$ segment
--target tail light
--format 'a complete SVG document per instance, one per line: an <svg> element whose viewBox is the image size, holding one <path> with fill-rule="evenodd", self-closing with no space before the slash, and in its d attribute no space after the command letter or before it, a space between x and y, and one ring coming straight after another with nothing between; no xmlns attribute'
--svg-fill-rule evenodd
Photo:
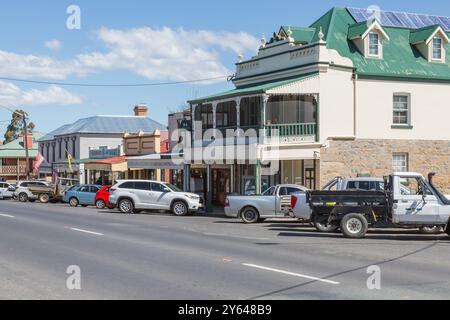
<svg viewBox="0 0 450 320"><path fill-rule="evenodd" d="M225 207L229 207L230 206L230 202L228 198L226 198L225 201L224 205Z"/></svg>
<svg viewBox="0 0 450 320"><path fill-rule="evenodd" d="M294 209L297 203L298 199L296 196L291 196L291 209Z"/></svg>
<svg viewBox="0 0 450 320"><path fill-rule="evenodd" d="M110 189L109 190L110 195L111 194L115 192L117 190L113 188L112 188Z"/></svg>

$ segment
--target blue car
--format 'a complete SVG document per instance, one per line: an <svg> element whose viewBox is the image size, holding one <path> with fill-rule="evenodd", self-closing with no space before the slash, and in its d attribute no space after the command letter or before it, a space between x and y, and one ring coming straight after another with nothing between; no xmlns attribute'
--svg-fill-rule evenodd
<svg viewBox="0 0 450 320"><path fill-rule="evenodd" d="M71 207L77 207L78 205L85 206L95 206L95 201L96 193L103 187L98 185L79 185L72 188L66 192L63 198L63 202L69 203Z"/></svg>

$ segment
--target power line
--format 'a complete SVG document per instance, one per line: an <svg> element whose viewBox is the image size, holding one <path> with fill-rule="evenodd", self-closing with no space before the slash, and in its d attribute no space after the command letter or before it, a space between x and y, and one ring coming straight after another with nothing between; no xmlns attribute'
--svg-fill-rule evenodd
<svg viewBox="0 0 450 320"><path fill-rule="evenodd" d="M232 76L226 75L228 76L224 76L208 78L191 80L179 81L168 82L150 83L123 84L96 84L78 83L56 82L48 81L30 80L14 78L4 77L0 77L0 80L15 82L19 82L36 84L51 85L65 86L88 87L140 87L161 86L182 84L195 83L217 80L223 79L230 80Z"/></svg>

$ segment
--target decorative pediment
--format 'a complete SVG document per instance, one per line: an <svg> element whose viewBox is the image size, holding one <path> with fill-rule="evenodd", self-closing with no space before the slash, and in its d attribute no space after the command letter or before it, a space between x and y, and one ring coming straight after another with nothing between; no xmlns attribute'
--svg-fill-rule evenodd
<svg viewBox="0 0 450 320"><path fill-rule="evenodd" d="M373 20L372 22L368 21L361 22L350 26L349 25L348 38L350 40L364 39L372 32L378 32L383 38L384 39L389 41L390 39L389 35L387 33L377 20Z"/></svg>
<svg viewBox="0 0 450 320"><path fill-rule="evenodd" d="M433 38L438 37L442 38L443 40L446 44L450 43L450 40L448 36L445 31L444 31L440 25L433 25L435 26L431 26L411 31L410 38L410 43L413 45L418 45L424 43L427 45L431 42Z"/></svg>

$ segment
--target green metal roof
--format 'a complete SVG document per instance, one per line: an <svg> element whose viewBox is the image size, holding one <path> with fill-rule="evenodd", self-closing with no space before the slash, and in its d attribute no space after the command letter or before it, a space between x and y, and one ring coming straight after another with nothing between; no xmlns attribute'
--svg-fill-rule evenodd
<svg viewBox="0 0 450 320"><path fill-rule="evenodd" d="M316 32L315 28L311 28L282 26L280 31L283 31L287 36L287 32L290 28L292 33L292 37L295 41L295 43L311 43L312 40Z"/></svg>
<svg viewBox="0 0 450 320"><path fill-rule="evenodd" d="M235 97L249 95L258 94L262 94L272 89L283 86L289 84L312 77L319 73L310 73L302 76L274 82L260 84L249 86L237 88L232 90L217 94L209 96L194 100L189 101L189 103L194 104L206 103L215 101L219 100L223 100Z"/></svg>
<svg viewBox="0 0 450 320"><path fill-rule="evenodd" d="M7 144L0 146L0 158L25 158L26 154L23 141L23 138L18 138ZM33 158L37 156L38 150L38 145L37 140L43 136L43 134L34 131L33 136L33 145L31 149L29 149L29 157Z"/></svg>
<svg viewBox="0 0 450 320"><path fill-rule="evenodd" d="M341 56L346 57L352 60L357 74L361 76L374 77L406 78L411 79L439 81L450 81L450 59L446 59L446 63L430 63L410 42L410 36L412 29L393 27L385 27L383 28L389 36L390 40L383 43L383 59L366 58L359 51L353 42L348 39L349 27L357 23L346 8L333 8L310 26L317 30L322 27L327 43L327 47L338 51ZM450 57L450 49L448 44L445 47L447 57ZM312 41L318 41L317 32Z"/></svg>
<svg viewBox="0 0 450 320"><path fill-rule="evenodd" d="M360 37L367 31L369 27L367 23L368 22L360 22L362 23L357 23L350 26L349 25L348 34L348 39L352 39Z"/></svg>
<svg viewBox="0 0 450 320"><path fill-rule="evenodd" d="M423 28L411 31L410 36L410 43L412 44L416 44L424 42L430 38L440 27L440 25L436 25L432 26L426 27Z"/></svg>

